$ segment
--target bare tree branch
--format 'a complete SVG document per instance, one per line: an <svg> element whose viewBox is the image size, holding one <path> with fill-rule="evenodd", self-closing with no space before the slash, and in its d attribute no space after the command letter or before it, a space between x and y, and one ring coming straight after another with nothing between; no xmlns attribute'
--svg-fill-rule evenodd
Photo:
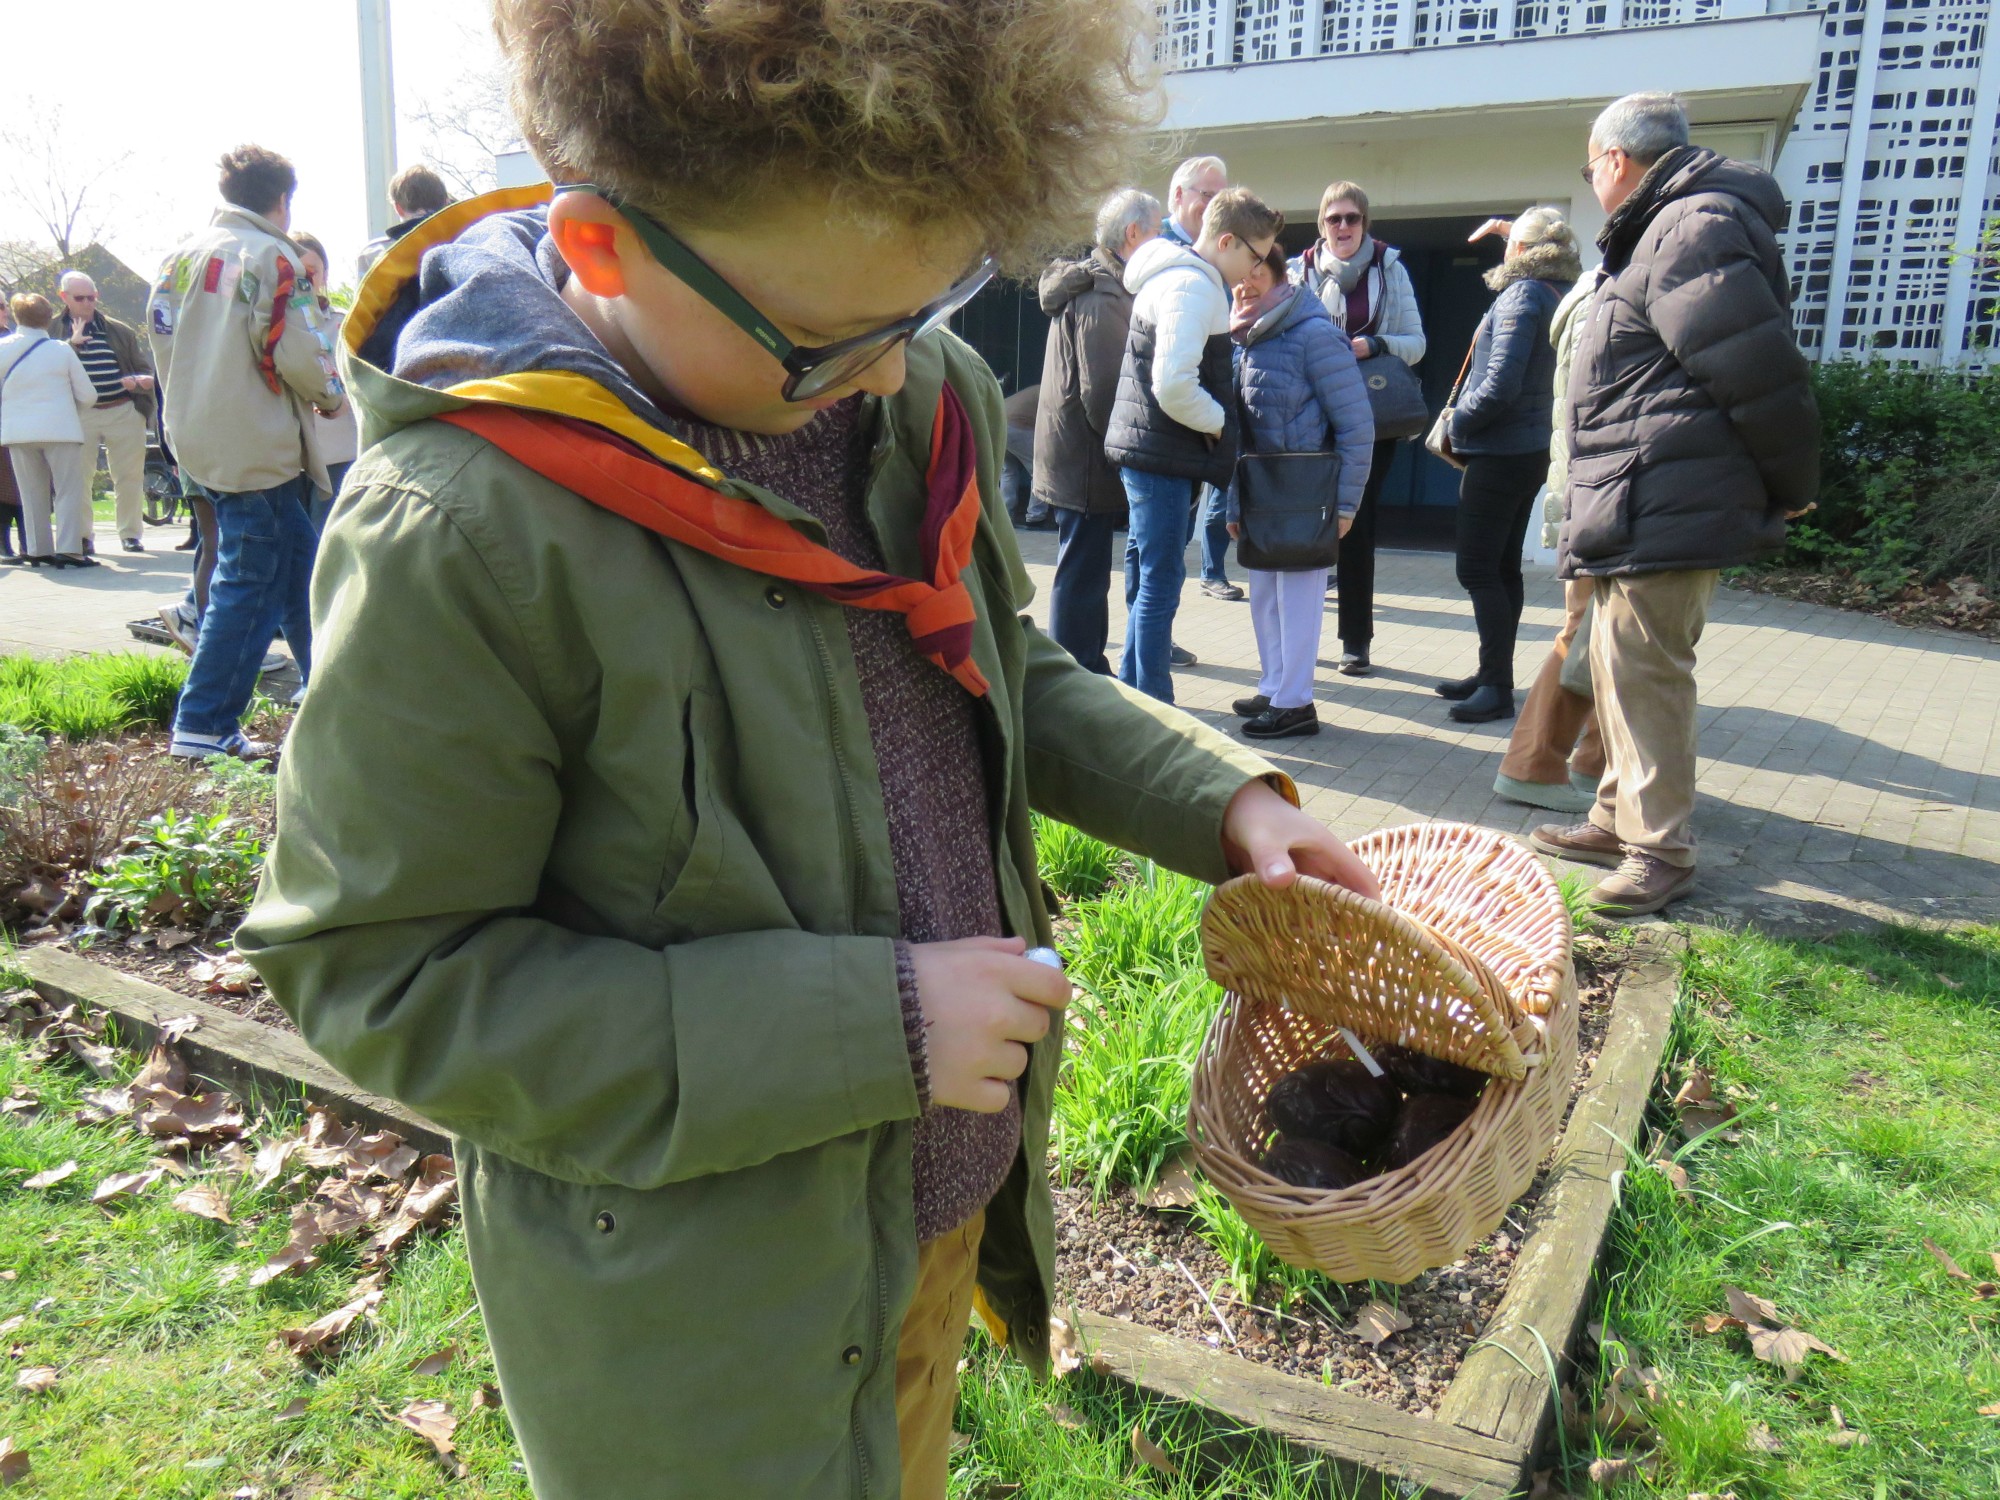
<svg viewBox="0 0 2000 1500"><path fill-rule="evenodd" d="M509 100L503 65L489 34L464 27L465 53L475 60L441 93L419 97L408 118L421 130L423 156L455 192L468 197L495 187L494 157L520 144L520 135Z"/></svg>
<svg viewBox="0 0 2000 1500"><path fill-rule="evenodd" d="M63 126L63 105L23 101L31 106L23 111L24 120L0 131L0 153L8 161L7 190L41 223L60 259L66 260L88 244L101 239L108 202L102 185L133 156L129 150L109 159L77 160Z"/></svg>

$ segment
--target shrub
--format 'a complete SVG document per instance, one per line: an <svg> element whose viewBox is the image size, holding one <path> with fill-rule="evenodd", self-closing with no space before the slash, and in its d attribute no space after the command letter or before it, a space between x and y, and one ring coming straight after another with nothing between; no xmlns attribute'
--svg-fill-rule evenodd
<svg viewBox="0 0 2000 1500"><path fill-rule="evenodd" d="M276 778L266 763L245 761L229 757L215 757L205 763L204 770L218 801L233 813L255 812L273 807L275 803Z"/></svg>
<svg viewBox="0 0 2000 1500"><path fill-rule="evenodd" d="M197 926L247 905L263 862L264 848L254 831L223 814L182 814L170 808L146 820L141 832L94 878L95 891L85 915L105 925L138 927L152 921Z"/></svg>
<svg viewBox="0 0 2000 1500"><path fill-rule="evenodd" d="M195 769L154 749L111 742L79 745L57 740L48 744L40 759L20 772L16 793L0 803L0 892L8 903L45 916L66 905L72 877L90 878L149 819L184 801L198 783Z"/></svg>
<svg viewBox="0 0 2000 1500"><path fill-rule="evenodd" d="M186 674L186 661L178 656L114 653L47 659L19 655L0 658L0 723L73 741L106 737L135 726L169 727Z"/></svg>

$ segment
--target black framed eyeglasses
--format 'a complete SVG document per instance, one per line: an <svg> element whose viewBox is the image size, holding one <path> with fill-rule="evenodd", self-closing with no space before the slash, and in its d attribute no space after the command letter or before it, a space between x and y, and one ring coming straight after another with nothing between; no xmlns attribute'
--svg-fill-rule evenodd
<svg viewBox="0 0 2000 1500"><path fill-rule="evenodd" d="M1620 148L1608 148L1594 156L1579 169L1582 179L1586 185L1594 186L1593 170L1596 164L1614 151Z"/></svg>
<svg viewBox="0 0 2000 1500"><path fill-rule="evenodd" d="M853 380L893 349L939 328L985 287L999 269L991 254L940 298L916 312L871 331L822 346L797 345L665 225L612 192L591 183L566 183L556 187L556 193L590 193L616 209L663 267L731 321L782 364L788 375L781 393L786 401L806 401Z"/></svg>

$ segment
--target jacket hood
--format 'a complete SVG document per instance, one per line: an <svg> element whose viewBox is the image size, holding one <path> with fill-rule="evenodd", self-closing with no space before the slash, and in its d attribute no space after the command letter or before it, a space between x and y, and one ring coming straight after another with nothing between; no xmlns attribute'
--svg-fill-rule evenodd
<svg viewBox="0 0 2000 1500"><path fill-rule="evenodd" d="M1625 203L1612 213L1599 235L1598 244L1611 257L1621 259L1655 215L1670 202L1700 193L1722 193L1736 198L1765 220L1773 233L1783 233L1789 218L1786 200L1774 177L1760 168L1725 157L1709 148L1691 145L1670 150L1651 167Z"/></svg>
<svg viewBox="0 0 2000 1500"><path fill-rule="evenodd" d="M1055 318L1077 297L1092 289L1123 294L1122 268L1099 248L1080 261L1057 260L1044 272L1038 287L1039 304L1044 314Z"/></svg>
<svg viewBox="0 0 2000 1500"><path fill-rule="evenodd" d="M1563 299L1552 316L1549 342L1557 349L1561 349L1568 328L1581 313L1603 281L1605 273L1601 266L1578 278L1577 283Z"/></svg>
<svg viewBox="0 0 2000 1500"><path fill-rule="evenodd" d="M1127 263L1123 279L1125 287L1136 296L1147 282L1163 274L1177 269L1193 271L1206 278L1227 301L1229 291L1218 271L1190 249L1162 237L1147 242L1138 249Z"/></svg>
<svg viewBox="0 0 2000 1500"><path fill-rule="evenodd" d="M1573 246L1553 242L1531 246L1513 259L1504 261L1487 272L1484 279L1488 287L1497 292L1516 282L1534 279L1561 285L1565 290L1579 279L1582 273L1580 257Z"/></svg>

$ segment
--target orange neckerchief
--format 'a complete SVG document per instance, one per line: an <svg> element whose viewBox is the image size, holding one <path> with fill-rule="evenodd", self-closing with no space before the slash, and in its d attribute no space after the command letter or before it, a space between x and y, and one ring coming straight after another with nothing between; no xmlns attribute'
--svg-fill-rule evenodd
<svg viewBox="0 0 2000 1500"><path fill-rule="evenodd" d="M970 558L981 505L976 479L976 452L969 417L949 384L944 385L934 420L920 543L930 583L854 566L755 503L722 494L683 475L602 428L546 412L483 403L442 414L435 418L475 433L527 467L593 503L674 541L753 571L791 581L849 607L901 612L916 648L976 696L985 696L990 686L971 658L975 609L961 574Z"/></svg>

